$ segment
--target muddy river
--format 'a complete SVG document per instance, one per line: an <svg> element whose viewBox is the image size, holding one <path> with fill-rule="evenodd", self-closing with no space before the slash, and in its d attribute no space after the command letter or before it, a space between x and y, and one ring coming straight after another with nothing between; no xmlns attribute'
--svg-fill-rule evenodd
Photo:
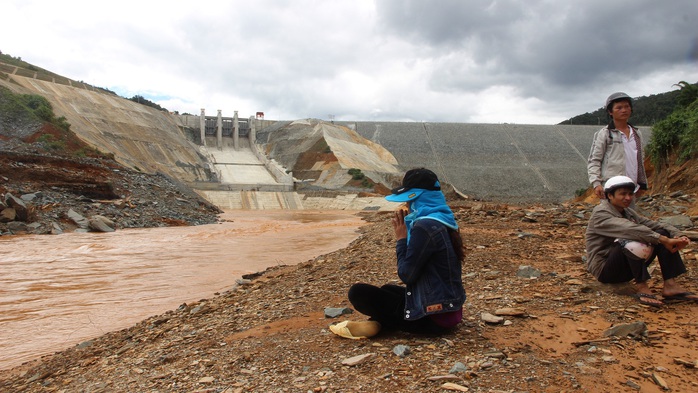
<svg viewBox="0 0 698 393"><path fill-rule="evenodd" d="M260 271L272 266L296 264L344 247L359 236L357 230L363 221L352 212L270 211L233 211L221 215L222 223L201 226L119 230L113 233L73 233L54 236L49 235L0 237L0 369L10 368L43 355L58 351L108 332L131 326L144 319L176 308L183 303L213 297L215 293L228 290L242 274Z"/></svg>

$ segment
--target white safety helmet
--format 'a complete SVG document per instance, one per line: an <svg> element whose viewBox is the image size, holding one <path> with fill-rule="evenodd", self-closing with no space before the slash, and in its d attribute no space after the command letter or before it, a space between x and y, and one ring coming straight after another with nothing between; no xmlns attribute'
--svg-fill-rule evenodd
<svg viewBox="0 0 698 393"><path fill-rule="evenodd" d="M654 251L654 246L635 241L624 239L617 239L616 241L620 243L625 249L642 260L647 261Z"/></svg>
<svg viewBox="0 0 698 393"><path fill-rule="evenodd" d="M607 180L604 186L604 192L609 193L614 191L619 188L631 188L635 192L640 188L633 180L626 176L614 176Z"/></svg>

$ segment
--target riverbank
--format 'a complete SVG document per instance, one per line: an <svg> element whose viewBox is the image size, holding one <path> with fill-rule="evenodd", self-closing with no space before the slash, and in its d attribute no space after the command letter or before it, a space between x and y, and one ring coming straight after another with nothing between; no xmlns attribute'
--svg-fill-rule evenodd
<svg viewBox="0 0 698 393"><path fill-rule="evenodd" d="M581 203L518 206L467 201L456 203L454 210L464 236L467 253L464 265L464 280L468 294L463 323L453 334L443 337L425 337L399 333L384 333L371 340L344 340L329 332L327 325L348 318L358 320L366 318L356 313L336 318L324 317L326 307L350 307L345 292L353 282L385 283L396 282L394 246L388 213L360 213L369 224L361 228L361 236L346 248L293 266L277 266L245 280L215 297L181 305L178 309L147 319L130 328L108 334L0 374L2 390L29 392L62 391L128 392L133 391L188 392L300 391L326 392L404 391L441 392L447 383L480 392L543 391L662 391L662 383L674 391L696 391L698 352L697 305L686 303L671 304L659 309L642 306L625 294L628 288L599 285L585 272L583 232L593 204ZM695 210L695 195L658 196L642 205L654 218ZM688 290L697 291L698 265L695 242L682 252L690 271L679 280ZM609 327L643 321L647 330L634 337L604 337ZM498 323L483 319L483 314L505 314ZM362 354L366 358L358 364L345 366L344 362ZM519 266L529 266L535 275L522 277ZM661 284L656 278L651 281L655 292ZM396 356L397 346L410 348ZM661 205L672 206L668 211L657 208Z"/></svg>
<svg viewBox="0 0 698 393"><path fill-rule="evenodd" d="M113 229L197 225L215 223L218 216L222 211L176 180L161 174L148 174L128 169L109 159L54 155L33 151L30 147L23 146L13 151L0 149L0 235L49 234L90 230L86 222L94 217L105 217L112 222Z"/></svg>

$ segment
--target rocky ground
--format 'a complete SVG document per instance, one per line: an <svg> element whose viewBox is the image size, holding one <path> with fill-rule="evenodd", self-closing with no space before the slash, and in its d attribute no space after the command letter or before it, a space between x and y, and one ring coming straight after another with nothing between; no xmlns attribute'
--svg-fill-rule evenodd
<svg viewBox="0 0 698 393"><path fill-rule="evenodd" d="M162 175L151 175L124 168L112 160L84 157L48 155L44 152L10 151L0 151L0 235L60 233L64 231L85 230L99 230L98 226L87 224L94 217L104 217L113 223L112 229L135 227L151 227L181 225L195 225L216 222L220 210L174 180Z"/></svg>
<svg viewBox="0 0 698 393"><path fill-rule="evenodd" d="M347 248L297 265L278 267L238 281L228 291L148 319L128 329L114 332L0 374L0 391L17 392L421 392L463 391L480 392L557 392L566 391L623 392L698 391L698 305L690 303L670 304L658 309L640 305L627 295L629 287L600 285L584 270L584 231L593 203L577 202L555 205L510 205L469 201L452 202L467 248L463 277L468 295L462 325L450 335L435 338L387 331L370 340L347 340L331 334L327 325L346 319L365 320L358 312L329 318L325 312L349 309L345 291L353 282L396 283L394 244L388 213L360 213L369 224L361 228L361 236ZM654 218L667 217L696 223L696 195L678 192L671 195L656 195L641 202L639 206ZM679 280L688 289L698 292L698 248L695 242L682 252L690 272ZM607 337L607 330L618 325L628 329ZM654 291L661 289L661 279L651 281Z"/></svg>

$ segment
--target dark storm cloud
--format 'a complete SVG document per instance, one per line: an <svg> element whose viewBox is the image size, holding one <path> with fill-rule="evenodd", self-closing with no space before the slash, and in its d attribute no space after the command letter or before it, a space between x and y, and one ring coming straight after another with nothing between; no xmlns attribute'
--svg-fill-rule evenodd
<svg viewBox="0 0 698 393"><path fill-rule="evenodd" d="M549 90L607 83L620 75L630 78L638 77L674 64L689 61L698 36L695 21L698 16L698 2L691 0L661 2L653 1L584 1L562 2L538 1L434 1L403 0L377 2L380 26L392 35L405 37L431 56L440 53L442 61L433 71L431 85L437 89L485 89L493 83L517 85L524 95L534 95L542 89Z"/></svg>
<svg viewBox="0 0 698 393"><path fill-rule="evenodd" d="M12 0L3 3L3 12L10 16L0 23L0 49L68 77L111 89L124 96L145 95L168 109L191 113L239 110L243 117L261 110L271 118L292 119L333 115L339 120L510 122L551 124L600 107L608 94L619 89L635 96L668 92L679 80L698 81L698 30L693 26L698 17L698 3L694 0L657 1L545 0L496 1L474 0L254 0L201 0L197 2L124 0L116 4L75 0L60 2ZM26 19L43 28L26 30Z"/></svg>

